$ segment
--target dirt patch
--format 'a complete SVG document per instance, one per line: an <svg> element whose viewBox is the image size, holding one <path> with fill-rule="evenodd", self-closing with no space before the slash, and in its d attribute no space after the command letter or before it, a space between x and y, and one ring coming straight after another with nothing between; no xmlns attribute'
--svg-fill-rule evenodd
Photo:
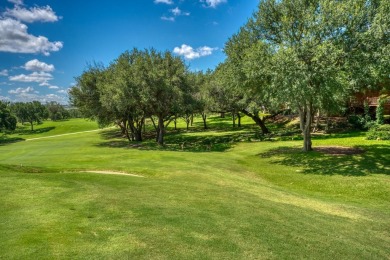
<svg viewBox="0 0 390 260"><path fill-rule="evenodd" d="M365 152L363 149L352 147L334 146L319 146L321 147L317 147L313 148L314 150L325 154L338 156L343 155L352 155L361 154Z"/></svg>
<svg viewBox="0 0 390 260"><path fill-rule="evenodd" d="M135 177L139 177L143 178L144 176L133 174L123 172L113 171L102 171L96 170L93 170L89 171L83 171L81 172L90 173L104 174L117 175L123 175Z"/></svg>

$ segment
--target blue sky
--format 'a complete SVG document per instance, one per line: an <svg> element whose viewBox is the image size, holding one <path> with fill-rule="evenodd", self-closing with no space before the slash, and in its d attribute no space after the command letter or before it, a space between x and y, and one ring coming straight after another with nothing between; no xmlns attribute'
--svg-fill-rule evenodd
<svg viewBox="0 0 390 260"><path fill-rule="evenodd" d="M87 64L98 62L108 65L123 52L134 47L141 49L152 47L161 51L168 50L183 58L191 70L199 70L214 69L216 65L224 60L223 47L228 38L237 31L245 23L257 6L259 0L113 0L109 1L39 0L0 0L0 100L25 101L38 100L42 102L55 101L65 104L68 102L67 91L75 82L74 78L81 75Z"/></svg>

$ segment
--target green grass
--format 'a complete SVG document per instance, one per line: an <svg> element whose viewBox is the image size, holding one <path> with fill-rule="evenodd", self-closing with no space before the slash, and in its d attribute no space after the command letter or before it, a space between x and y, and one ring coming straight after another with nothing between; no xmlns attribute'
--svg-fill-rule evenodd
<svg viewBox="0 0 390 260"><path fill-rule="evenodd" d="M233 129L227 119L211 118L210 130L204 131L195 126L188 132L183 130L170 132L166 137L167 147L155 147L153 139L133 146L115 134L114 130L108 130L0 145L0 258L9 259L87 259L285 259L330 259L388 259L390 255L390 141L369 141L359 134L347 134L315 139L313 145L337 145L361 147L366 152L358 155L334 156L315 153L307 154L300 152L301 141L255 141L257 129L247 122L242 129ZM141 175L145 178L118 175L107 175L81 172L85 170L114 170ZM67 131L56 125L57 132ZM48 135L51 131L36 135Z"/></svg>
<svg viewBox="0 0 390 260"><path fill-rule="evenodd" d="M34 129L32 132L30 125L26 123L24 125L18 124L16 131L13 133L8 135L9 138L13 138L26 139L33 138L50 136L77 132L93 130L98 129L97 123L96 122L84 119L70 119L72 120L52 121L46 121L42 124L34 125Z"/></svg>

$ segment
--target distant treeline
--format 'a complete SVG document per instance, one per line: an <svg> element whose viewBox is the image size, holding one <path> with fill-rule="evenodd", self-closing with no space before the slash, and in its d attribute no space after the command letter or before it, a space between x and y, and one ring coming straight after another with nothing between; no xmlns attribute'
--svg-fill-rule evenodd
<svg viewBox="0 0 390 260"><path fill-rule="evenodd" d="M63 120L73 118L78 118L83 117L77 108L69 108L54 101L43 104L39 101L25 102L14 102L16 103L0 101L0 131L5 130L15 130L17 122L24 124L25 123L30 123L32 131L35 123L40 124L45 120L49 119L53 121Z"/></svg>

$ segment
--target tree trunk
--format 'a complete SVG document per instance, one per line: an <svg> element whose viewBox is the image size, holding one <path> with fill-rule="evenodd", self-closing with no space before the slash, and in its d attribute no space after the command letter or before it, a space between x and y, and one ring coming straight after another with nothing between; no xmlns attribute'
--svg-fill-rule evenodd
<svg viewBox="0 0 390 260"><path fill-rule="evenodd" d="M174 130L177 130L177 117L176 114L173 120L174 122Z"/></svg>
<svg viewBox="0 0 390 260"><path fill-rule="evenodd" d="M191 114L191 126L193 126L194 118L194 114ZM188 129L187 128L187 130L188 130Z"/></svg>
<svg viewBox="0 0 390 260"><path fill-rule="evenodd" d="M221 112L220 115L221 118L225 118L225 112Z"/></svg>
<svg viewBox="0 0 390 260"><path fill-rule="evenodd" d="M164 144L164 123L163 116L159 116L158 119L158 125L159 131L157 139L159 141L157 141L159 145L163 146Z"/></svg>
<svg viewBox="0 0 390 260"><path fill-rule="evenodd" d="M159 133L160 133L159 129L159 125L157 125L152 116L150 118L152 122L156 132L156 142L158 142L159 138Z"/></svg>
<svg viewBox="0 0 390 260"><path fill-rule="evenodd" d="M238 123L238 127L241 127L241 116L239 112L237 113Z"/></svg>
<svg viewBox="0 0 390 260"><path fill-rule="evenodd" d="M257 115L253 114L249 112L244 109L240 111L248 116L254 120L254 121L261 129L263 134L266 134L270 133L270 132L266 126L263 120Z"/></svg>
<svg viewBox="0 0 390 260"><path fill-rule="evenodd" d="M33 128L33 121L30 121L31 129L31 131L35 130Z"/></svg>
<svg viewBox="0 0 390 260"><path fill-rule="evenodd" d="M300 127L304 138L303 149L304 152L312 151L311 130L312 120L313 116L312 105L310 102L309 105L308 105L302 109L302 108L299 109L300 123Z"/></svg>
<svg viewBox="0 0 390 260"><path fill-rule="evenodd" d="M236 125L235 119L236 121L235 117L235 113L233 112L232 111L232 115L233 127L237 126Z"/></svg>
<svg viewBox="0 0 390 260"><path fill-rule="evenodd" d="M312 132L314 133L318 131L320 124L320 110L318 110L315 120L315 125Z"/></svg>
<svg viewBox="0 0 390 260"><path fill-rule="evenodd" d="M125 121L124 129L125 133L124 131L126 138L127 136L128 141L131 142L132 141L129 133L127 124Z"/></svg>
<svg viewBox="0 0 390 260"><path fill-rule="evenodd" d="M326 118L326 124L325 131L328 133L330 129L330 118L329 113L327 113Z"/></svg>
<svg viewBox="0 0 390 260"><path fill-rule="evenodd" d="M207 122L206 121L207 117L206 113L202 112L201 116L202 114L203 125L204 123L204 129L207 129Z"/></svg>

